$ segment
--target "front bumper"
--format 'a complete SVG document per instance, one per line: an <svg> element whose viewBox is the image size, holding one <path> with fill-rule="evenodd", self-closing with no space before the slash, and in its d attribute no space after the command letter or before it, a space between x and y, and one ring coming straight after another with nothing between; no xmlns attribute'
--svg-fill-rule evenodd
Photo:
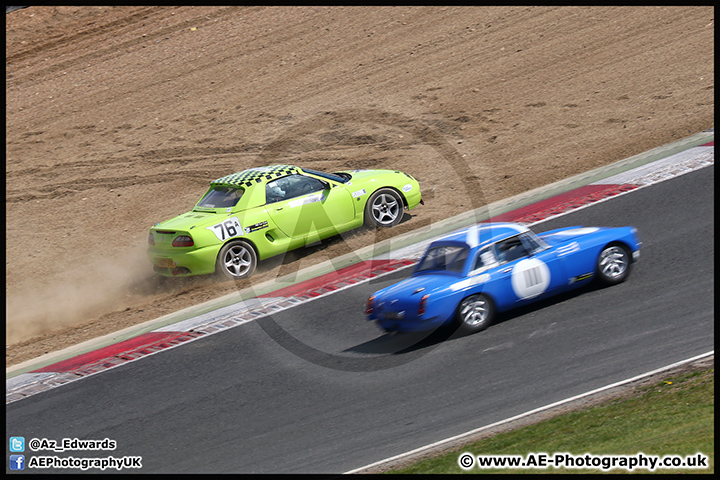
<svg viewBox="0 0 720 480"><path fill-rule="evenodd" d="M420 189L418 184L416 182L415 188L413 188L409 191L403 191L407 205L408 210L412 209L416 207L422 203L422 197Z"/></svg>

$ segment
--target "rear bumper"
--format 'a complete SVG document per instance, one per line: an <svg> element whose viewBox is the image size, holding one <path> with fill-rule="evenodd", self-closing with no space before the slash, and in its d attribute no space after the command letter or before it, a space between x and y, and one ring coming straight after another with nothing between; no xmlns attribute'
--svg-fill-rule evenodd
<svg viewBox="0 0 720 480"><path fill-rule="evenodd" d="M373 321L380 329L386 332L415 332L433 330L447 323L448 319L436 316L425 319L405 319L401 320L397 319L375 318L369 320Z"/></svg>
<svg viewBox="0 0 720 480"><path fill-rule="evenodd" d="M215 273L215 264L220 245L191 249L182 249L183 251L179 251L161 250L150 247L147 252L148 257L151 262L156 273L165 276L189 276Z"/></svg>

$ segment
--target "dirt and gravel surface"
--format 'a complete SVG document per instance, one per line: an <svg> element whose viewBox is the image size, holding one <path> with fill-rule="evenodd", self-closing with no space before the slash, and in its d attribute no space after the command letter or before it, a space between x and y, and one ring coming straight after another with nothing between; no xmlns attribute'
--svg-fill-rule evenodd
<svg viewBox="0 0 720 480"><path fill-rule="evenodd" d="M41 7L22 9L6 15L6 366L11 365L235 291L471 209L604 165L714 127L714 8L708 7ZM189 210L212 179L253 166L286 162L331 171L352 168L394 168L418 177L426 201L405 223L388 231L364 230L263 263L254 277L239 283L207 276L158 282L144 253L149 226Z"/></svg>

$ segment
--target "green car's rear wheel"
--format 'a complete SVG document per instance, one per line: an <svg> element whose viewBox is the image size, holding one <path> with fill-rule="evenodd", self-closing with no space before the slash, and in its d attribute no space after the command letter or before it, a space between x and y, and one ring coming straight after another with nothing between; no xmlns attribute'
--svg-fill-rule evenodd
<svg viewBox="0 0 720 480"><path fill-rule="evenodd" d="M242 240L230 242L223 246L218 255L216 263L216 270L228 279L241 279L249 277L254 271L257 265L257 255L253 247L248 243Z"/></svg>
<svg viewBox="0 0 720 480"><path fill-rule="evenodd" d="M378 227L391 227L397 225L403 217L403 201L399 193L392 189L388 188L381 188L372 194L366 205L365 212L365 221L367 225Z"/></svg>

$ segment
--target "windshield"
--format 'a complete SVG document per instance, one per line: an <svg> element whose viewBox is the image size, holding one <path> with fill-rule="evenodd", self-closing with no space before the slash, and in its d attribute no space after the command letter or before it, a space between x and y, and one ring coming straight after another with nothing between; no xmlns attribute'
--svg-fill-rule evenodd
<svg viewBox="0 0 720 480"><path fill-rule="evenodd" d="M234 207L242 196L243 190L239 188L217 186L213 186L197 204L196 207L209 208L225 208Z"/></svg>
<svg viewBox="0 0 720 480"><path fill-rule="evenodd" d="M303 171L307 173L321 177L340 183L345 183L352 177L348 174L342 173L343 172L337 173L328 173L310 169L304 168Z"/></svg>
<svg viewBox="0 0 720 480"><path fill-rule="evenodd" d="M461 246L437 246L429 249L427 253L417 268L416 272L433 270L450 271L458 273L462 273L469 249Z"/></svg>

